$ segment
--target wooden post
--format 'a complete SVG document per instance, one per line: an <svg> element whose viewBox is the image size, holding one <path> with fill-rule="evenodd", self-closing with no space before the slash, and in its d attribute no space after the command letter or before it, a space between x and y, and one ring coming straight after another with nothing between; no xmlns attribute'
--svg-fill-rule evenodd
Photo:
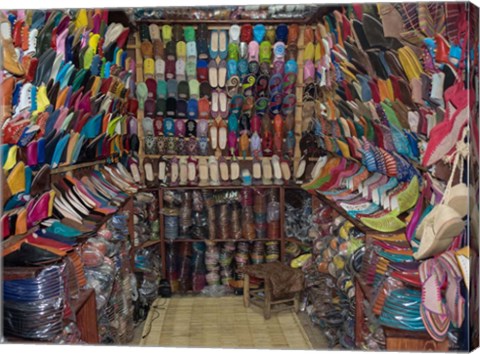
<svg viewBox="0 0 480 354"><path fill-rule="evenodd" d="M250 292L249 285L249 278L250 278L248 274L244 274L243 287L243 295L244 307L249 307L250 303L250 297L249 290Z"/></svg>

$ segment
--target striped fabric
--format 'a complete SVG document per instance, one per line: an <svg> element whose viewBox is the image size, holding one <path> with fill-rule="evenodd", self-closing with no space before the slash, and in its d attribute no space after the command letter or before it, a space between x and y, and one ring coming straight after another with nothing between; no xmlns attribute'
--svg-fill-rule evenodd
<svg viewBox="0 0 480 354"><path fill-rule="evenodd" d="M446 10L446 33L447 37L451 42L455 42L458 38L458 32L460 16L460 8L461 4L456 3L452 2L448 2L445 4Z"/></svg>
<svg viewBox="0 0 480 354"><path fill-rule="evenodd" d="M393 5L396 7L396 8L400 13L405 20L405 29L408 31L414 31L418 29L419 27L418 11L417 8L418 4L416 3L397 3Z"/></svg>
<svg viewBox="0 0 480 354"><path fill-rule="evenodd" d="M419 27L422 32L425 36L429 38L433 38L435 34L435 25L434 20L431 15L429 6L425 3L422 3L418 4L418 13Z"/></svg>
<svg viewBox="0 0 480 354"><path fill-rule="evenodd" d="M431 2L433 3L428 3L428 7L430 14L433 19L433 22L435 26L435 32L438 34L442 34L440 35L445 36L446 32L446 18L445 7L444 3L436 2Z"/></svg>

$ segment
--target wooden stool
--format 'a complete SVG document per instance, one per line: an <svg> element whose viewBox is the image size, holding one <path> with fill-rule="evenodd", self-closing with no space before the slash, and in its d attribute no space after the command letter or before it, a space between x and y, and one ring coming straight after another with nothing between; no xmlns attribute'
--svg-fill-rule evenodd
<svg viewBox="0 0 480 354"><path fill-rule="evenodd" d="M293 308L296 313L298 313L300 306L300 295L303 289L303 273L298 269L293 269L275 262L259 265L243 267L244 277L243 299L245 307L249 307L250 303L264 309L263 310L265 320L266 319L271 319L271 312L279 312ZM280 271L284 274L288 272L301 280L302 286L295 291L287 293L283 296L277 298L273 296L274 292L271 279L272 275L274 271ZM264 287L256 290L250 289L250 279L251 275L264 281ZM285 304L287 305L276 308L272 306ZM257 266L264 266L260 268Z"/></svg>

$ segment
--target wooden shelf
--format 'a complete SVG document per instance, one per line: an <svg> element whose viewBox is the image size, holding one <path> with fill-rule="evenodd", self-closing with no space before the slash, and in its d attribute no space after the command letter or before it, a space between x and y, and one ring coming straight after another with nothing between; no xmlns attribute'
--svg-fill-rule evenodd
<svg viewBox="0 0 480 354"><path fill-rule="evenodd" d="M258 23L266 25L271 24L305 24L311 20L311 17L307 17L305 18L272 19L205 19L200 20L196 19L180 19L176 20L168 19L155 19L137 20L136 23L159 24L169 24L192 25L198 25L199 22L209 25L210 28L217 27L223 27L228 28L234 24L254 24Z"/></svg>
<svg viewBox="0 0 480 354"><path fill-rule="evenodd" d="M103 160L98 160L90 162L86 162L67 166L62 166L51 170L51 174L57 174L75 170L78 169L91 167L93 166L105 164L108 161L105 159L101 159Z"/></svg>
<svg viewBox="0 0 480 354"><path fill-rule="evenodd" d="M245 239L216 239L212 240L208 239L176 239L172 240L167 238L165 238L165 242L167 243L171 243L192 242L212 242L216 243L227 242L253 242L257 241L262 242L270 242L268 241L281 242L280 238L276 239L251 239L253 240Z"/></svg>
<svg viewBox="0 0 480 354"><path fill-rule="evenodd" d="M149 247L160 243L161 242L160 238L159 240L150 240L143 243L137 246L134 246L133 249L138 250L136 249L141 249Z"/></svg>
<svg viewBox="0 0 480 354"><path fill-rule="evenodd" d="M369 229L369 228L364 225L359 221L352 217L342 208L336 203L328 199L324 196L316 191L311 191L315 194L312 194L317 197L324 204L325 204L335 210L346 219L351 222L354 226L364 233L378 233L377 231Z"/></svg>
<svg viewBox="0 0 480 354"><path fill-rule="evenodd" d="M355 274L355 280L358 284L362 290L363 293L366 300L371 304L373 299L373 291L372 287L366 284L365 283L363 279L361 278L359 274Z"/></svg>
<svg viewBox="0 0 480 354"><path fill-rule="evenodd" d="M176 159L185 158L192 158L199 159L204 158L208 160L208 158L213 155L205 155L207 156L199 155L169 155L149 154L145 154L143 158L158 159L163 158L167 159L178 158ZM247 156L244 158L241 156L236 156L236 160L241 163L243 161L253 161L254 158L251 156ZM260 161L264 159L270 160L273 158L270 156L266 156L258 158ZM224 156L222 155L223 158L228 161L233 160L233 156ZM314 161L318 160L318 158L311 158L310 161ZM297 158L293 158L287 161L292 161L295 159L300 159L299 157Z"/></svg>

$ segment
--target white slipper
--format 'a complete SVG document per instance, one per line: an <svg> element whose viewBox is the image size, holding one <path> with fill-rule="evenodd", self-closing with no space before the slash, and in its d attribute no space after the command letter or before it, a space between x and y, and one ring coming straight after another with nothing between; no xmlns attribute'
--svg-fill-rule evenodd
<svg viewBox="0 0 480 354"><path fill-rule="evenodd" d="M189 185L196 185L198 181L197 180L197 160L190 158L188 161L188 181Z"/></svg>
<svg viewBox="0 0 480 354"><path fill-rule="evenodd" d="M220 177L222 182L224 182L224 183L229 181L229 172L228 165L226 161L222 156L219 161Z"/></svg>
<svg viewBox="0 0 480 354"><path fill-rule="evenodd" d="M261 165L260 161L256 160L254 160L252 166L252 173L253 181L256 182L260 181L262 177Z"/></svg>
<svg viewBox="0 0 480 354"><path fill-rule="evenodd" d="M291 177L291 171L289 166L287 162L286 161L282 161L280 165L281 166L282 176L285 182L286 182L290 181Z"/></svg>
<svg viewBox="0 0 480 354"><path fill-rule="evenodd" d="M209 130L210 134L210 140L211 146L213 150L216 150L218 145L217 142L218 135L218 131L215 120L213 121L211 125Z"/></svg>
<svg viewBox="0 0 480 354"><path fill-rule="evenodd" d="M220 149L221 150L225 150L227 143L227 127L224 122L222 118L218 125L218 145Z"/></svg>
<svg viewBox="0 0 480 354"><path fill-rule="evenodd" d="M232 25L229 30L229 34L230 42L232 42L239 43L239 39L241 30L240 26L235 24L236 25Z"/></svg>
<svg viewBox="0 0 480 354"><path fill-rule="evenodd" d="M132 175L135 182L139 183L141 182L141 178L140 173L138 167L138 165L136 161L132 160L129 165L130 171Z"/></svg>
<svg viewBox="0 0 480 354"><path fill-rule="evenodd" d="M303 184L303 180L306 168L306 158L302 158L299 163L295 176L296 183L299 184Z"/></svg>
<svg viewBox="0 0 480 354"><path fill-rule="evenodd" d="M263 175L262 181L264 185L271 185L272 183L272 167L268 158L264 158L262 161L262 165Z"/></svg>
<svg viewBox="0 0 480 354"><path fill-rule="evenodd" d="M282 169L281 169L279 157L277 155L273 155L271 161L271 162L273 169L274 180L274 184L280 185L283 184L282 175Z"/></svg>
<svg viewBox="0 0 480 354"><path fill-rule="evenodd" d="M232 159L231 163L230 164L230 176L232 181L234 182L238 180L240 176L240 167L238 162L236 159Z"/></svg>
<svg viewBox="0 0 480 354"><path fill-rule="evenodd" d="M211 116L214 118L218 117L219 113L220 113L219 106L219 92L215 90L213 90L211 94Z"/></svg>
<svg viewBox="0 0 480 354"><path fill-rule="evenodd" d="M158 177L159 181L163 182L164 184L166 181L166 161L162 160L160 160L159 163L158 173Z"/></svg>
<svg viewBox="0 0 480 354"><path fill-rule="evenodd" d="M170 176L171 182L170 184L174 186L177 185L178 185L179 173L179 167L178 160L177 158L173 158L171 161L171 165L170 170L171 174Z"/></svg>
<svg viewBox="0 0 480 354"><path fill-rule="evenodd" d="M312 170L311 175L312 180L318 177L320 174L328 159L327 156L322 156L321 158L320 156Z"/></svg>
<svg viewBox="0 0 480 354"><path fill-rule="evenodd" d="M210 181L210 185L215 186L216 186L220 185L219 174L219 168L217 159L213 156L209 156L209 163Z"/></svg>
<svg viewBox="0 0 480 354"><path fill-rule="evenodd" d="M200 181L199 182L199 186L207 186L209 183L208 178L209 180L209 172L207 160L205 157L201 157L200 159L199 157L199 167L198 165L199 172L199 177Z"/></svg>
<svg viewBox="0 0 480 354"><path fill-rule="evenodd" d="M149 161L147 161L144 163L145 179L147 183L152 183L154 180L154 176L152 163Z"/></svg>
<svg viewBox="0 0 480 354"><path fill-rule="evenodd" d="M179 164L180 180L179 182L181 186L183 186L187 184L188 180L188 168L187 161L186 157L180 157Z"/></svg>

